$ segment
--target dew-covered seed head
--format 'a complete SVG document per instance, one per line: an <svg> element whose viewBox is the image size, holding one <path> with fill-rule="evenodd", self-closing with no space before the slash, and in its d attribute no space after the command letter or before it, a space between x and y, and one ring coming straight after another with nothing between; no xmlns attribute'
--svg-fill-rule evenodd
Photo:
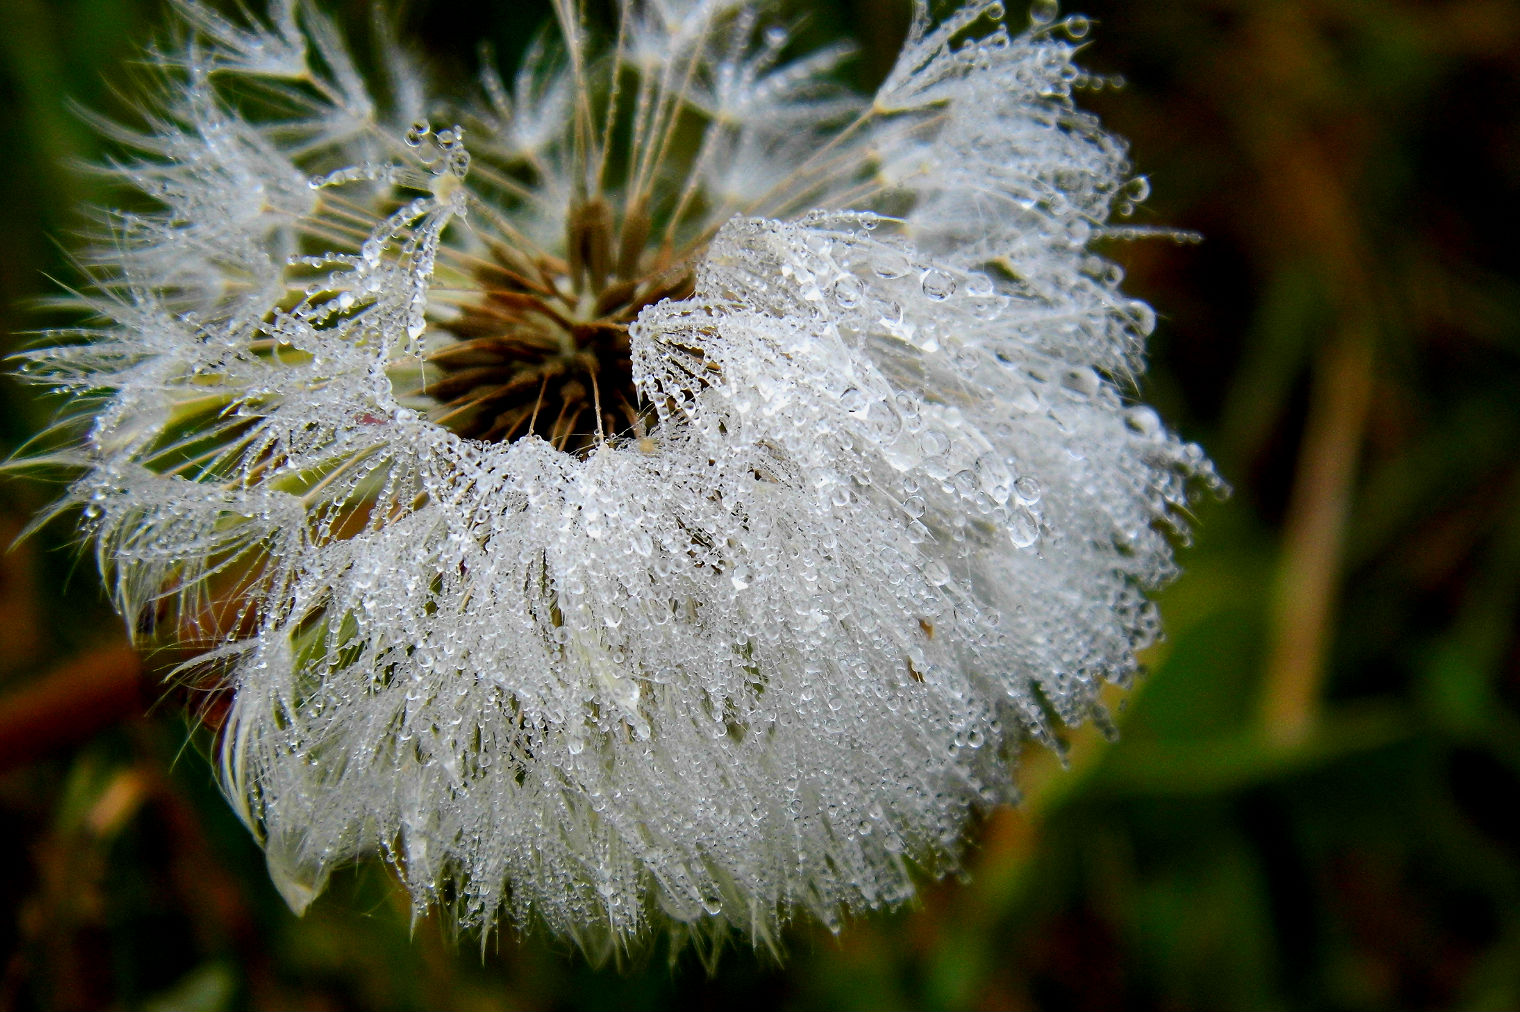
<svg viewBox="0 0 1520 1012"><path fill-rule="evenodd" d="M386 87L372 90L337 25L312 5L274 3L265 17L225 18L186 0L182 50L157 56L164 79L112 170L138 210L88 256L96 280L76 300L91 324L26 357L27 377L79 396L64 423L80 473L70 488L116 604L136 630L203 651L198 672L232 697L218 733L225 792L267 850L271 875L299 913L341 864L378 852L394 864L420 910L442 904L464 926L542 925L599 953L664 934L711 939L730 929L768 946L793 916L839 927L845 914L905 903L917 888L911 869L952 870L971 814L1015 796L1013 761L1026 739L1055 744L1054 724L1102 720L1101 684L1127 684L1159 625L1148 594L1176 574L1171 551L1193 493L1216 482L1206 458L1128 396L1156 316L1118 289L1123 276L1089 246L1137 232L1109 224L1147 194L1121 143L1076 105L1075 43L1089 23L1037 1L1026 31L1009 31L1002 3L977 0L936 21L921 3L895 66L871 96L838 85L847 45L801 53L768 4L724 0L620 0L603 49L569 3L556 4L562 46L532 46L518 69L485 68L474 90L439 86L399 47L381 41Z"/></svg>

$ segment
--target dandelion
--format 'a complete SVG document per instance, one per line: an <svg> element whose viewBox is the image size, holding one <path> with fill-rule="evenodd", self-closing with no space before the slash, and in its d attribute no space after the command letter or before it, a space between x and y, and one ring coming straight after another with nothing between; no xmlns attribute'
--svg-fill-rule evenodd
<svg viewBox="0 0 1520 1012"><path fill-rule="evenodd" d="M23 371L69 396L59 460L79 468L63 505L80 507L108 590L135 630L194 645L197 670L231 692L218 747L224 791L265 848L272 879L300 913L338 865L378 851L392 862L421 912L437 905L464 927L538 923L600 952L666 933L711 941L732 930L763 946L800 913L825 922L909 899L916 871L953 868L970 815L1015 797L1013 767L1022 743L1103 716L1099 686L1128 683L1159 626L1149 593L1169 579L1189 493L1215 482L1206 459L1131 397L1154 316L1091 246L1146 231L1117 223L1147 191L1120 143L1073 103L1074 88L1103 86L1072 63L1087 21L1037 4L1028 29L1010 32L998 0L975 0L937 22L919 2L900 58L872 97L836 83L847 46L798 56L788 27L736 0L621 0L616 30L599 39L570 0L509 81L488 66L473 99L442 100L415 59L383 30L368 79L330 19L297 0L237 19L179 0L180 38L151 54L156 86L139 125L101 124L126 153L110 170L131 195L88 257L91 281L73 300L91 319L24 358Z"/></svg>

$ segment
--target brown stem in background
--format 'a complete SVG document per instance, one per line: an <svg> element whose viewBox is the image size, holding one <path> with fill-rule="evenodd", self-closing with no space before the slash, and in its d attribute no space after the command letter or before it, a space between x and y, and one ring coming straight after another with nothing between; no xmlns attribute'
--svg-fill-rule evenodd
<svg viewBox="0 0 1520 1012"><path fill-rule="evenodd" d="M1311 734L1319 707L1331 626L1336 610L1347 526L1371 392L1372 339L1362 320L1347 320L1316 363L1313 398L1283 539L1284 549L1271 608L1271 641L1261 713L1267 737L1283 745L1299 744Z"/></svg>
<svg viewBox="0 0 1520 1012"><path fill-rule="evenodd" d="M142 662L135 650L124 643L91 651L73 659L34 682L0 696L0 771L20 766L81 743L112 725L144 715L153 703Z"/></svg>
<svg viewBox="0 0 1520 1012"><path fill-rule="evenodd" d="M1296 254L1310 258L1317 268L1336 320L1313 366L1312 398L1284 528L1283 548L1269 616L1269 651L1259 712L1266 738L1283 745L1302 743L1313 730L1320 704L1331 632L1337 609L1346 535L1370 404L1377 319L1373 291L1378 281L1363 268L1370 261L1352 193L1363 162L1361 111L1342 110L1326 124L1311 84L1322 76L1324 64L1302 42L1318 36L1315 12L1307 5L1287 3L1263 8L1252 26L1257 73L1287 96L1299 98L1265 110L1246 127L1277 236Z"/></svg>

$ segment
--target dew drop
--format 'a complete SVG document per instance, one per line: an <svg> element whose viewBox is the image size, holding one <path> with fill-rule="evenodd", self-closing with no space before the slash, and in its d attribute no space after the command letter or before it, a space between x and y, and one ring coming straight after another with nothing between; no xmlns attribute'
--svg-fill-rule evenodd
<svg viewBox="0 0 1520 1012"><path fill-rule="evenodd" d="M1011 512L1009 523L1009 539L1015 547L1021 549L1029 548L1038 540L1039 532L1038 520L1025 508L1020 507Z"/></svg>
<svg viewBox="0 0 1520 1012"><path fill-rule="evenodd" d="M888 280L900 278L908 274L910 267L909 261L905 255L895 250L884 250L875 257L872 264L874 271L881 277Z"/></svg>
<svg viewBox="0 0 1520 1012"><path fill-rule="evenodd" d="M1132 300L1127 308L1132 319L1135 331L1142 337L1147 337L1154 332L1156 325L1156 313L1147 303L1141 300Z"/></svg>
<svg viewBox="0 0 1520 1012"><path fill-rule="evenodd" d="M922 277L922 288L925 295L929 298L936 301L942 301L950 297L956 291L957 283L954 277L946 272L938 270L929 270Z"/></svg>
<svg viewBox="0 0 1520 1012"><path fill-rule="evenodd" d="M900 416L890 405L883 401L873 402L867 412L867 418L874 436L888 443L896 438L902 427L902 420Z"/></svg>
<svg viewBox="0 0 1520 1012"><path fill-rule="evenodd" d="M1040 26L1052 23L1059 14L1059 0L1032 0L1029 14L1032 25Z"/></svg>
<svg viewBox="0 0 1520 1012"><path fill-rule="evenodd" d="M266 861L270 876L277 890L293 911L300 917L324 889L328 878L328 870L321 862L301 853L286 833L282 833L272 837L265 847Z"/></svg>
<svg viewBox="0 0 1520 1012"><path fill-rule="evenodd" d="M1065 388L1080 397L1087 398L1097 394L1100 384L1099 378L1091 368L1073 368L1063 376L1062 383Z"/></svg>
<svg viewBox="0 0 1520 1012"><path fill-rule="evenodd" d="M1161 421L1155 410L1147 406L1142 405L1133 407L1126 411L1124 417L1127 428L1138 435L1149 438L1153 438L1161 431L1162 425Z"/></svg>

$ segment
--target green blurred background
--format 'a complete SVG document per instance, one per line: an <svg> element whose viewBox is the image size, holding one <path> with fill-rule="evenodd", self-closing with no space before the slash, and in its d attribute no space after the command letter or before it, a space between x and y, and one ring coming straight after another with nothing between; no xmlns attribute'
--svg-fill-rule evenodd
<svg viewBox="0 0 1520 1012"><path fill-rule="evenodd" d="M383 868L363 867L342 878L302 921L291 916L268 883L260 853L217 795L200 740L154 681L159 662L136 662L67 518L13 547L0 569L0 1010L114 1008L1085 1008L1520 1008L1520 515L1520 6L1500 0L1100 0L1082 8L1099 21L1086 63L1129 84L1088 97L1155 184L1142 218L1204 233L1199 246L1152 242L1114 247L1132 290L1162 311L1145 391L1174 425L1206 446L1236 491L1228 503L1202 502L1185 578L1162 596L1169 637L1147 657L1152 673L1130 697L1117 745L1077 732L1069 770L1033 753L1022 773L1029 800L974 830L965 883L926 884L917 908L857 919L839 937L799 924L783 964L729 950L711 978L693 958L598 970L546 937L449 940L436 922L415 925ZM71 276L64 251L99 183L68 165L102 155L96 139L67 103L121 112L124 65L165 21L160 0L0 0L0 137L10 163L0 247L0 339L10 351L55 318L38 301ZM510 56L545 16L544 3L451 4L414 2L403 18L419 45L465 66L479 37ZM861 37L860 82L884 71L906 26L906 0L840 0L807 6L806 38ZM51 408L4 378L0 454L9 454L48 418ZM0 541L8 542L57 489L12 479L0 483ZM346 0L342 14L363 23L368 5Z"/></svg>

